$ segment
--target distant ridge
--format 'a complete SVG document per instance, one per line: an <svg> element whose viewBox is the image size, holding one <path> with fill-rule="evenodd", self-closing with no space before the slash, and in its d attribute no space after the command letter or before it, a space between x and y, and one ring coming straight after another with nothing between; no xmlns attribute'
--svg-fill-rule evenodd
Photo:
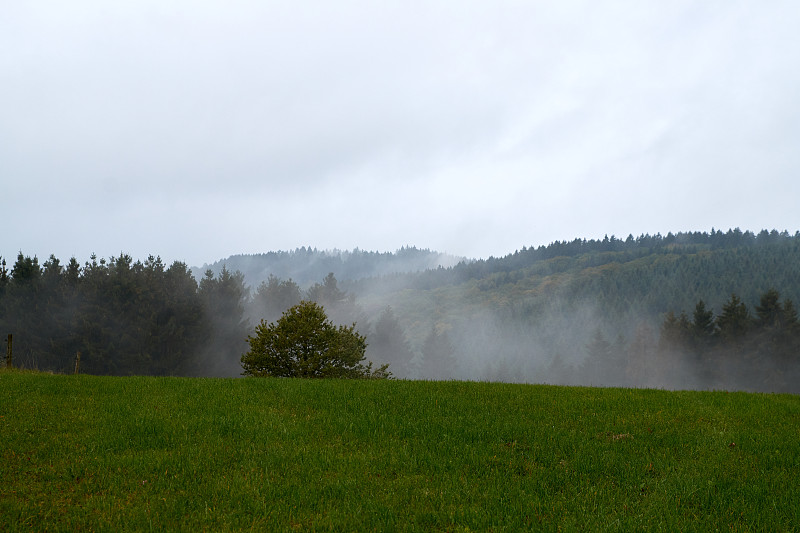
<svg viewBox="0 0 800 533"><path fill-rule="evenodd" d="M320 281L331 271L339 281L349 281L388 275L418 272L441 267L449 268L463 262L470 262L466 258L414 247L403 247L394 252L380 252L364 251L357 248L351 251L333 250L319 250L315 248L300 247L292 251L274 251L258 254L239 254L191 269L195 278L201 279L209 269L217 276L224 266L230 272L241 271L248 286L255 287L272 275L282 279L291 279L303 288Z"/></svg>

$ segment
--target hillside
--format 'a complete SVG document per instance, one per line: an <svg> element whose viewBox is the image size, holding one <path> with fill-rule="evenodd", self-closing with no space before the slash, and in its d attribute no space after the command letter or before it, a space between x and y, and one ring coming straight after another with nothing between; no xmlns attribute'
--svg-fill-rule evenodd
<svg viewBox="0 0 800 533"><path fill-rule="evenodd" d="M165 266L157 257L138 262L126 255L79 264L73 257L66 266L53 256L43 263L20 254L11 269L0 268L0 328L13 335L17 365L68 372L80 352L85 373L239 376L247 337L263 318L271 322L302 299L318 301L337 324L353 324L367 337L367 358L378 364L389 363L395 377L680 388L800 392L800 323L794 303L800 300L800 235L776 231L746 232L732 230L561 242L520 250L504 257L465 261L426 250L405 247L392 255L372 252L322 252L307 249L230 258L197 280L183 262Z"/></svg>
<svg viewBox="0 0 800 533"><path fill-rule="evenodd" d="M578 240L522 250L504 257L463 263L450 268L409 275L360 280L345 285L362 299L391 300L399 295L422 294L432 290L439 302L457 298L459 306L513 308L515 313L526 313L546 305L591 301L613 312L657 317L672 309L686 309L702 297L712 307L718 308L733 291L750 303L768 288L775 288L794 301L800 298L800 235L776 232L755 234L733 230L725 234L712 235L704 233L632 238L622 241L613 237L600 241Z"/></svg>
<svg viewBox="0 0 800 533"><path fill-rule="evenodd" d="M668 311L691 313L699 299L718 316L733 292L753 311L764 292L775 288L786 302L800 299L800 236L775 231L756 234L733 230L726 232L694 233L596 241L579 240L519 251L502 258L493 258L417 274L363 280L347 285L370 315L390 305L416 348L421 351L426 338L436 332L445 332L459 359L448 375L467 378L582 383L590 377L580 372L587 355L587 347L598 332L620 352L629 350L637 335L653 346L658 343L661 326ZM712 381L690 379L678 372L667 382L655 380L652 385L703 387L719 385ZM619 378L611 381L626 385L630 380ZM593 383L607 383L608 378Z"/></svg>
<svg viewBox="0 0 800 533"><path fill-rule="evenodd" d="M446 268L451 267L467 259L425 249L418 249L414 247L404 247L393 253L387 252L373 252L356 249L351 251L323 250L303 247L290 251L276 251L259 254L239 254L191 269L194 276L199 279L209 270L218 275L223 267L232 272L238 271L242 273L247 284L254 288L268 279L270 275L286 280L291 279L303 288L321 280L329 273L333 273L338 280L355 280L401 273L411 273L442 267Z"/></svg>

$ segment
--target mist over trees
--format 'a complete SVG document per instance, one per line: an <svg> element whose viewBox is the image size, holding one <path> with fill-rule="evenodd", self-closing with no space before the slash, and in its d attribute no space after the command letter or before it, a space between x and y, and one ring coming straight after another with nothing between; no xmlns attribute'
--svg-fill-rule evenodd
<svg viewBox="0 0 800 533"><path fill-rule="evenodd" d="M670 310L692 310L701 298L706 310L719 310L733 292L751 309L772 286L788 299L796 302L800 292L797 265L800 261L800 236L777 231L747 232L732 230L725 232L675 234L567 242L519 251L502 258L491 258L408 276L404 284L391 277L394 289L387 290L380 279L367 279L348 284L369 313L390 303L417 352L433 325L449 333L458 361L450 370L451 378L603 385L625 384L677 388L754 388L751 382L704 380L696 361L682 356L653 364L648 356L659 339L661 322ZM601 352L592 342L598 331L613 348L614 360L600 364L590 354ZM627 355L630 350L639 350L643 357ZM756 390L770 390L763 383Z"/></svg>
<svg viewBox="0 0 800 533"><path fill-rule="evenodd" d="M167 268L158 258L149 257L143 264L124 254L107 261L93 257L82 268L73 257L65 267L53 255L40 266L37 259L20 255L0 286L0 326L4 332L13 334L14 361L18 365L60 372L71 372L77 352L81 352L81 370L87 373L121 375L137 374L170 375L193 374L198 354L211 339L208 319L203 303L204 296L185 264L177 262Z"/></svg>
<svg viewBox="0 0 800 533"><path fill-rule="evenodd" d="M221 376L236 376L242 371L236 357L247 349L247 337L251 330L250 321L245 315L245 309L249 296L242 273L236 272L232 273L224 267L216 278L209 269L199 283L198 292L204 311L204 323L207 329L207 338L198 354L198 359L193 369L195 373L202 375Z"/></svg>
<svg viewBox="0 0 800 533"><path fill-rule="evenodd" d="M258 254L238 254L192 270L197 276L209 270L217 274L224 268L241 272L246 282L252 286L256 286L271 276L281 280L291 279L300 286L305 287L318 282L331 272L340 282L366 278L424 271L441 267L447 268L466 260L465 258L414 247L404 247L393 253L385 252L373 252L356 249L351 251L334 250L330 251L304 247L289 251L281 251Z"/></svg>
<svg viewBox="0 0 800 533"><path fill-rule="evenodd" d="M291 278L287 280L282 280L271 274L266 281L262 281L258 286L252 299L248 310L250 316L259 317L269 323L279 319L283 311L300 303L302 299L302 295L300 287Z"/></svg>
<svg viewBox="0 0 800 533"><path fill-rule="evenodd" d="M301 283L293 273L262 272L251 280L235 267L225 265L198 278L181 262L165 266L157 257L137 262L125 254L105 260L93 257L82 266L74 258L64 264L52 256L44 263L20 253L13 265L0 262L0 334L13 333L15 361L23 365L70 373L77 352L81 353L81 371L102 374L136 374L238 376L242 374L241 357L248 349L247 339L261 321L276 322L286 310L307 299L321 305L334 325L352 325L366 338L366 360L386 365L396 378L463 379L678 388L716 388L799 392L796 301L800 296L800 236L777 231L745 232L737 230L718 231L560 242L536 248L525 248L505 257L459 262L449 267L341 279L330 270L310 281ZM293 261L333 256L305 249L285 255ZM387 255L355 252L354 257L391 264ZM403 249L398 254L421 254L416 249ZM365 272L381 270L362 265Z"/></svg>
<svg viewBox="0 0 800 533"><path fill-rule="evenodd" d="M714 387L721 388L726 383L734 382L747 389L783 392L798 392L800 377L800 324L792 299L781 299L778 290L770 289L761 296L752 314L736 294L732 294L717 316L700 299L695 306L691 320L684 311L677 318L673 312L668 313L661 327L661 337L654 353L663 359L684 358L696 369L695 374ZM674 381L688 376L667 376Z"/></svg>
<svg viewBox="0 0 800 533"><path fill-rule="evenodd" d="M379 365L389 365L395 375L399 377L410 377L414 372L413 360L415 355L409 345L404 332L391 307L386 307L378 316L369 335L370 344L368 345L369 359Z"/></svg>
<svg viewBox="0 0 800 533"><path fill-rule="evenodd" d="M58 372L72 372L78 352L83 373L122 375L144 374L151 375L235 376L242 375L241 355L248 351L248 338L258 322L271 323L304 298L320 305L336 324L362 324L366 332L370 323L353 296L340 289L332 273L303 291L296 283L271 276L251 295L242 274L223 267L217 276L209 269L198 283L184 263L176 262L167 268L159 258L150 257L143 263L125 254L105 260L93 257L81 267L73 257L65 268L53 255L42 266L36 258L20 254L10 271L4 260L0 260L0 327L14 336L13 352L16 365ZM397 344L399 328L387 314L378 331L391 331L390 341Z"/></svg>

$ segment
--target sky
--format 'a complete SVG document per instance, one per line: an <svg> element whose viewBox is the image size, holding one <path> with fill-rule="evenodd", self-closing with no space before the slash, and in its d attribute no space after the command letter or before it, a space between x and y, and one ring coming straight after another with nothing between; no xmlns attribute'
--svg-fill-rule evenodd
<svg viewBox="0 0 800 533"><path fill-rule="evenodd" d="M0 252L12 264L17 254L78 260L127 254L144 261L151 254L197 266L236 254L288 250L303 246L324 249L388 251L411 245L473 258L495 257L560 240L734 228L800 231L800 3L793 1L418 1L179 1L0 1Z"/></svg>

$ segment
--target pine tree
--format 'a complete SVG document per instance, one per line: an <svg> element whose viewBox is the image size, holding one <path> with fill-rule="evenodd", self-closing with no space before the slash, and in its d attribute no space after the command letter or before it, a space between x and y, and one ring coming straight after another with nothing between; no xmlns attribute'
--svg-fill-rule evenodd
<svg viewBox="0 0 800 533"><path fill-rule="evenodd" d="M420 369L420 377L424 379L451 379L455 377L457 371L455 353L447 331L443 329L439 330L434 326L424 341L421 348L422 362Z"/></svg>
<svg viewBox="0 0 800 533"><path fill-rule="evenodd" d="M208 270L199 284L199 294L202 301L207 322L210 329L209 341L198 362L199 366L196 371L201 375L226 376L234 376L239 373L238 364L241 355L246 350L248 333L250 326L244 315L244 304L248 296L248 292L244 284L244 278L241 272L232 273L224 266L216 279L212 271Z"/></svg>
<svg viewBox="0 0 800 533"><path fill-rule="evenodd" d="M778 291L772 288L761 296L760 303L755 309L756 313L756 325L760 330L776 329L781 326L783 318L783 310L779 301L780 295Z"/></svg>
<svg viewBox="0 0 800 533"><path fill-rule="evenodd" d="M250 304L250 313L251 319L258 321L263 320L270 322L277 320L284 311L297 304L301 301L301 292L299 286L291 279L284 281L274 275L270 274L267 281L260 284L257 289Z"/></svg>
<svg viewBox="0 0 800 533"><path fill-rule="evenodd" d="M625 369L626 365L627 341L622 334L618 334L613 344L607 340L600 327L596 327L590 340L585 347L586 357L580 368L580 372L583 376L583 382L597 385L610 386L620 386L626 383L626 374Z"/></svg>
<svg viewBox="0 0 800 533"><path fill-rule="evenodd" d="M369 360L379 364L389 364L393 375L402 378L407 378L411 376L412 372L411 362L414 355L409 347L404 333L391 307L387 307L381 314L373 327L373 331L368 336L368 347L367 356Z"/></svg>
<svg viewBox="0 0 800 533"><path fill-rule="evenodd" d="M717 319L718 334L724 342L728 344L732 343L739 342L746 336L751 327L752 320L749 312L746 306L739 298L736 294L731 294L730 299L723 305L721 314Z"/></svg>
<svg viewBox="0 0 800 533"><path fill-rule="evenodd" d="M704 301L702 299L697 302L693 315L692 327L691 328L696 348L703 350L707 348L715 331L714 315L712 311L706 309Z"/></svg>

